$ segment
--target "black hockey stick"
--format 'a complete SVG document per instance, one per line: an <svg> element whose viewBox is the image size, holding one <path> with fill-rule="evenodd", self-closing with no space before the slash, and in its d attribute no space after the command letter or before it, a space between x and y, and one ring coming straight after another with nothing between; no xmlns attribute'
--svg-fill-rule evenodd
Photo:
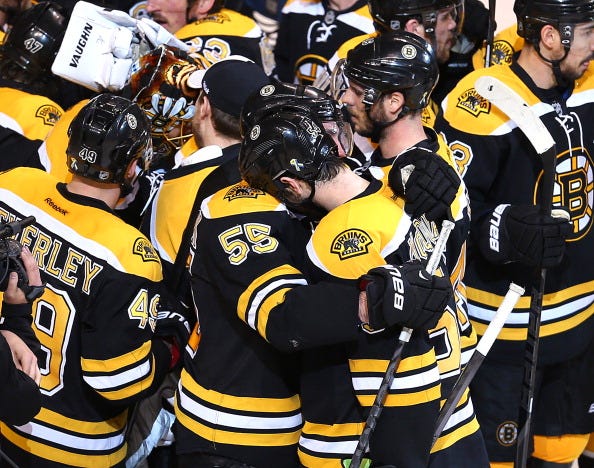
<svg viewBox="0 0 594 468"><path fill-rule="evenodd" d="M395 376L396 371L401 359L402 352L406 343L410 340L413 330L409 328L403 327L398 339L397 345L391 358L365 423L364 429L360 437L351 462L350 468L359 468L368 446L371 437L383 408L386 398ZM441 257L445 249L448 238L454 226L453 222L444 220L437 240L427 264L426 271L433 274L439 263Z"/></svg>
<svg viewBox="0 0 594 468"><path fill-rule="evenodd" d="M485 47L485 57L484 64L485 68L491 67L492 63L492 55L496 22L495 16L496 4L496 0L488 0L489 17L488 28Z"/></svg>
<svg viewBox="0 0 594 468"><path fill-rule="evenodd" d="M539 202L542 214L551 214L551 210L556 169L556 149L554 140L540 119L520 96L507 86L493 77L483 76L476 80L475 87L478 93L496 106L515 122L527 137L542 159L543 173ZM518 427L519 431L517 440L515 468L525 468L530 449L531 429L535 380L538 356L540 324L546 276L546 269L541 268L532 284L529 317L524 364L524 371Z"/></svg>
<svg viewBox="0 0 594 468"><path fill-rule="evenodd" d="M459 376L451 392L441 410L437 419L433 437L432 447L434 446L445 427L450 417L453 413L464 392L469 386L489 351L502 328L507 318L524 292L525 289L511 282L508 290L484 334L481 338L462 372Z"/></svg>

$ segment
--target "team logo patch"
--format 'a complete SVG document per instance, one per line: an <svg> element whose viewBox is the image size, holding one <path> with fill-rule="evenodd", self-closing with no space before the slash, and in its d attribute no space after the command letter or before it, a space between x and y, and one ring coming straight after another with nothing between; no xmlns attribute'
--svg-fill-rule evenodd
<svg viewBox="0 0 594 468"><path fill-rule="evenodd" d="M326 58L318 54L306 54L298 58L295 63L294 70L295 76L299 83L310 85L314 82L318 75L324 71L328 62Z"/></svg>
<svg viewBox="0 0 594 468"><path fill-rule="evenodd" d="M49 125L53 126L58 120L61 117L62 113L56 106L48 105L43 105L36 110L35 116L42 119L45 125Z"/></svg>
<svg viewBox="0 0 594 468"><path fill-rule="evenodd" d="M573 231L568 238L568 242L576 241L585 237L591 229L594 221L594 163L591 156L584 146L577 146L557 156L553 203L554 207L562 207L570 213L570 221L573 226ZM539 199L538 189L534 191L534 201ZM538 180L536 188L541 188ZM542 171L539 180L543 176Z"/></svg>
<svg viewBox="0 0 594 468"><path fill-rule="evenodd" d="M514 50L510 43L503 40L499 40L494 42L491 56L491 60L492 64L505 64L510 65L511 63Z"/></svg>
<svg viewBox="0 0 594 468"><path fill-rule="evenodd" d="M255 140L259 137L260 133L260 127L259 125L255 125L250 132L250 136L249 134L251 140Z"/></svg>
<svg viewBox="0 0 594 468"><path fill-rule="evenodd" d="M230 201L241 198L257 198L258 196L267 195L264 191L250 187L249 185L241 183L233 186L224 194L224 199Z"/></svg>
<svg viewBox="0 0 594 468"><path fill-rule="evenodd" d="M349 229L339 234L332 242L330 251L334 254L337 254L341 260L345 260L354 257L368 253L368 248L372 243L370 236L364 231L357 229Z"/></svg>
<svg viewBox="0 0 594 468"><path fill-rule="evenodd" d="M518 434L518 427L516 422L512 421L506 421L498 426L496 433L496 437L499 444L506 447L512 445L516 442Z"/></svg>
<svg viewBox="0 0 594 468"><path fill-rule="evenodd" d="M231 21L228 15L224 13L220 13L215 13L207 16L201 19L197 20L195 24L208 23L208 22L215 23L223 24L225 22Z"/></svg>
<svg viewBox="0 0 594 468"><path fill-rule="evenodd" d="M479 95L475 89L471 88L462 93L459 97L456 107L460 108L466 111L475 116L477 116L481 113L489 113L491 105L488 100Z"/></svg>
<svg viewBox="0 0 594 468"><path fill-rule="evenodd" d="M133 247L133 254L140 255L145 262L154 261L159 262L159 258L151 243L145 238L140 237L135 240Z"/></svg>
<svg viewBox="0 0 594 468"><path fill-rule="evenodd" d="M265 86L261 88L259 93L260 93L261 96L268 96L274 93L275 89L275 86L273 85L265 85Z"/></svg>
<svg viewBox="0 0 594 468"><path fill-rule="evenodd" d="M401 52L403 58L408 59L412 59L416 57L417 53L417 51L415 47L409 44L406 44L402 47Z"/></svg>
<svg viewBox="0 0 594 468"><path fill-rule="evenodd" d="M137 120L135 116L131 114L126 114L126 120L128 124L131 129L136 129L137 127Z"/></svg>

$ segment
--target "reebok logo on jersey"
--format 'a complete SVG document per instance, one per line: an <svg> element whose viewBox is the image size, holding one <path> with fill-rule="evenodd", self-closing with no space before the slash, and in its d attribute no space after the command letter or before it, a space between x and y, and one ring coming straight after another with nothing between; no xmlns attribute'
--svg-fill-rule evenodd
<svg viewBox="0 0 594 468"><path fill-rule="evenodd" d="M140 255L144 262L154 261L159 262L159 258L151 243L145 238L137 238L134 243L133 248L133 254Z"/></svg>
<svg viewBox="0 0 594 468"><path fill-rule="evenodd" d="M357 229L349 229L336 236L331 245L331 253L339 255L340 260L344 260L368 253L368 246L372 244L372 241L369 235L364 231Z"/></svg>
<svg viewBox="0 0 594 468"><path fill-rule="evenodd" d="M68 213L68 211L60 207L54 203L52 199L48 197L44 201L54 210L63 215L67 215Z"/></svg>
<svg viewBox="0 0 594 468"><path fill-rule="evenodd" d="M475 89L472 88L462 93L458 98L458 102L456 107L460 108L468 112L476 117L481 113L489 113L491 104L486 99L479 95Z"/></svg>

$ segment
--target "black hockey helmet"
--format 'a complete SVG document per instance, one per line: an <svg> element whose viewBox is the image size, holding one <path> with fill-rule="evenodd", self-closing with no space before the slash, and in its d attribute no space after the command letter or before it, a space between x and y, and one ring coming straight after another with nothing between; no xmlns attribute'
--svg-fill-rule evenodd
<svg viewBox="0 0 594 468"><path fill-rule="evenodd" d="M569 48L573 39L573 31L575 24L594 21L594 2L590 0L516 0L514 4L514 12L517 18L517 34L532 44L538 45L540 38L540 32L543 26L549 24L553 26L559 31L563 45Z"/></svg>
<svg viewBox="0 0 594 468"><path fill-rule="evenodd" d="M367 39L353 49L349 51L344 66L344 73L348 80L352 80L365 88L363 102L370 106L377 101L382 94L398 91L404 95L406 111L423 109L429 103L430 95L439 77L439 70L433 49L429 43L415 34L400 30L384 33L375 37Z"/></svg>
<svg viewBox="0 0 594 468"><path fill-rule="evenodd" d="M403 29L407 21L411 19L417 19L424 27L426 33L433 35L435 30L438 12L443 9L451 7L455 7L455 16L458 29L461 30L464 16L464 0L368 0L368 4L369 10L377 30L386 31Z"/></svg>
<svg viewBox="0 0 594 468"><path fill-rule="evenodd" d="M265 117L251 128L249 134L245 136L239 154L239 167L242 177L254 188L260 189L283 201L282 193L284 186L279 180L282 176L288 176L304 180L313 185L326 160L338 156L337 146L333 140L325 131L321 122L305 114L290 112L281 112Z"/></svg>
<svg viewBox="0 0 594 468"><path fill-rule="evenodd" d="M41 2L15 16L14 24L6 36L1 48L0 75L3 78L27 84L51 74L50 69L60 47L67 25L67 18L63 8L56 2Z"/></svg>
<svg viewBox="0 0 594 468"><path fill-rule="evenodd" d="M144 113L137 104L121 96L105 93L97 96L88 102L73 119L68 130L69 142L67 147L68 167L70 172L103 183L116 183L127 187L126 172L130 163L137 159L142 159L141 169L146 169L152 156L152 149L150 133L150 125Z"/></svg>
<svg viewBox="0 0 594 468"><path fill-rule="evenodd" d="M341 104L324 92L312 86L281 82L276 82L262 87L248 98L242 108L240 119L240 128L243 137L258 122L265 117L275 113L288 111L307 114L324 122L327 133L336 133L336 138L346 155L350 155L353 148L353 134L349 123L345 121ZM337 124L331 129L326 122Z"/></svg>

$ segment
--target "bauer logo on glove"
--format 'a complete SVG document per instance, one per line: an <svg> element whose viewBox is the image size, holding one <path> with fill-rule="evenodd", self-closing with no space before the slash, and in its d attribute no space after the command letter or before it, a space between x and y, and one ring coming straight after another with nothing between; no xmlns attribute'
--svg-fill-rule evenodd
<svg viewBox="0 0 594 468"><path fill-rule="evenodd" d="M359 280L360 289L366 291L369 321L368 326L373 330L378 330L395 325L426 331L435 327L453 294L452 288L449 278L432 275L426 272L423 264L419 261L413 261L400 265L386 265L372 269Z"/></svg>

